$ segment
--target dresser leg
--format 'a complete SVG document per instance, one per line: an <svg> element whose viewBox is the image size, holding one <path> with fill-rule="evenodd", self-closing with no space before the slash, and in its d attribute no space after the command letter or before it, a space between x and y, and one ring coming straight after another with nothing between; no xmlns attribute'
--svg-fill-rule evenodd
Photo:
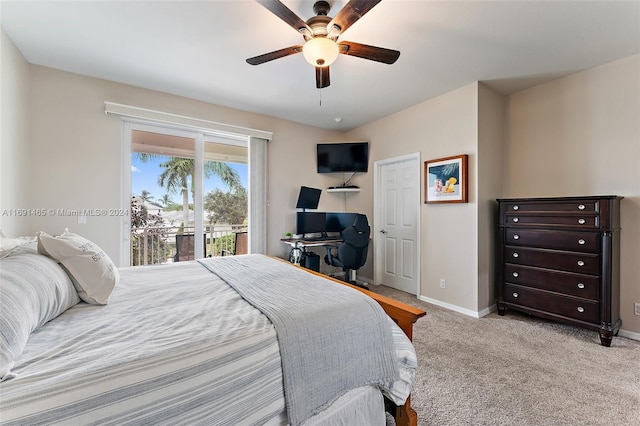
<svg viewBox="0 0 640 426"><path fill-rule="evenodd" d="M619 320L613 325L610 323L602 322L599 331L601 343L602 346L610 347L613 336L617 336L621 325L621 320Z"/></svg>
<svg viewBox="0 0 640 426"><path fill-rule="evenodd" d="M601 344L602 346L611 347L612 337L611 335L608 336L601 332L600 331L600 336Z"/></svg>
<svg viewBox="0 0 640 426"><path fill-rule="evenodd" d="M498 302L497 305L497 309L498 313L500 316L504 316L505 314L505 306Z"/></svg>

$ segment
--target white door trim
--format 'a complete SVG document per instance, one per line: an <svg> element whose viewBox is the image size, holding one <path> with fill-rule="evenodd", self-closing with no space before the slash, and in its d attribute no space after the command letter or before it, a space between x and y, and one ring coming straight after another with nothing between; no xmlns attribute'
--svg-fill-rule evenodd
<svg viewBox="0 0 640 426"><path fill-rule="evenodd" d="M420 297L420 280L421 274L420 270L421 248L420 210L421 202L421 182L420 153L416 152L411 154L380 160L374 162L374 210L373 231L374 253L374 283L381 283L381 276L380 267L383 261L383 245L380 231L382 228L379 218L382 218L382 210L383 206L382 201L384 198L380 192L382 188L380 181L381 175L381 168L385 165L408 161L416 160L416 177L418 184L416 187L413 199L415 200L414 206L416 210L416 246L414 263L416 266L416 296Z"/></svg>

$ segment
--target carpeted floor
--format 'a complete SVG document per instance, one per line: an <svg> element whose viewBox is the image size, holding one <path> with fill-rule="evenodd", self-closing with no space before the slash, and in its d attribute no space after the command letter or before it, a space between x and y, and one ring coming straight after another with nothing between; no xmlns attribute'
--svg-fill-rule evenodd
<svg viewBox="0 0 640 426"><path fill-rule="evenodd" d="M519 425L551 426L574 425L640 426L640 342L621 337L614 337L611 348L600 346L597 332L546 321L508 310L504 318L495 313L478 319L419 301L415 296L386 287L370 285L371 290L421 308L428 313L414 325L414 340L419 362L417 382L412 397L412 406L417 411L420 425Z"/></svg>

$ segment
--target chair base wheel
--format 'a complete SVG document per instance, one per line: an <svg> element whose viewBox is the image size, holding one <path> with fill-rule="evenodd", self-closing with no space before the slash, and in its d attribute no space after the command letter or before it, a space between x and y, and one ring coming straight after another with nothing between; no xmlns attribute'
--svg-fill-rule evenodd
<svg viewBox="0 0 640 426"><path fill-rule="evenodd" d="M364 289L368 289L368 288L367 284L353 280L346 280L344 281L350 284Z"/></svg>

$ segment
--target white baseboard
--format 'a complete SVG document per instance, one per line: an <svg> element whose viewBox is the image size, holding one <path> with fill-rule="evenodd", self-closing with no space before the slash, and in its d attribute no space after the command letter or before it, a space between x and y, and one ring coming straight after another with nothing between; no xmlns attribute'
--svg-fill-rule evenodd
<svg viewBox="0 0 640 426"><path fill-rule="evenodd" d="M483 317L491 313L497 309L496 305L494 304L478 312L479 316L479 317Z"/></svg>
<svg viewBox="0 0 640 426"><path fill-rule="evenodd" d="M429 298L425 296L419 296L419 299L428 303L432 304L457 312L476 318L480 318L487 315L497 309L495 305L484 309L478 312L464 308L434 299ZM620 329L618 335L622 337L628 338L634 340L640 341L640 333L630 331L622 329Z"/></svg>
<svg viewBox="0 0 640 426"><path fill-rule="evenodd" d="M620 329L618 335L622 337L628 338L634 340L640 341L640 333L629 331L628 330Z"/></svg>
<svg viewBox="0 0 640 426"><path fill-rule="evenodd" d="M480 311L475 311L454 305L434 299L429 298L421 295L418 298L423 301L432 304L469 316L476 318L480 318L487 315L492 312L496 309L495 305L484 309Z"/></svg>

